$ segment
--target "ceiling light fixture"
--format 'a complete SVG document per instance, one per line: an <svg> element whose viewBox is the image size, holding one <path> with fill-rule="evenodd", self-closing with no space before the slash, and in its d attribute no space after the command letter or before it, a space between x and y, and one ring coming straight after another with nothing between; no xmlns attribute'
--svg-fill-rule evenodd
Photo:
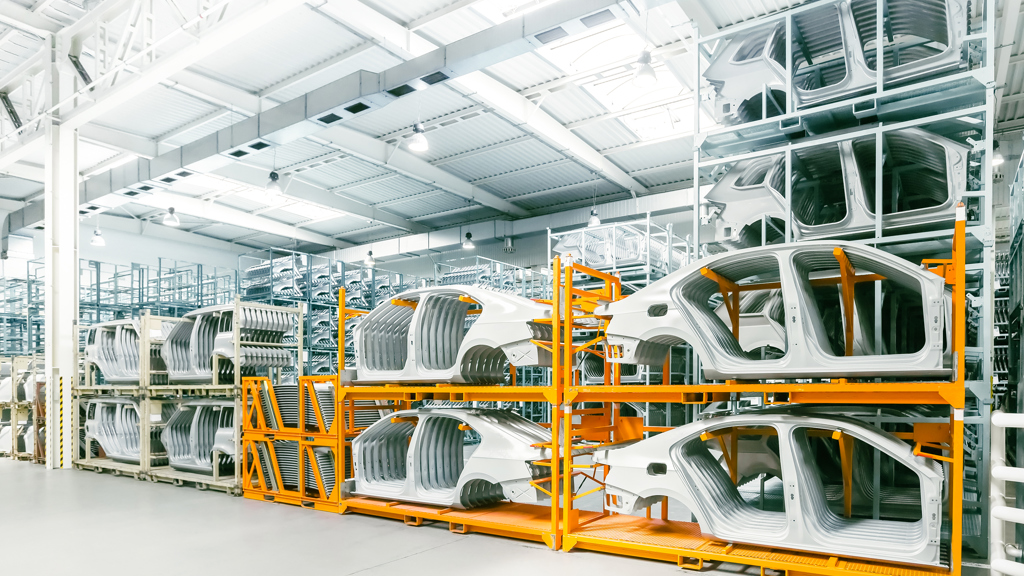
<svg viewBox="0 0 1024 576"><path fill-rule="evenodd" d="M90 241L90 245L97 247L105 247L106 243L101 231L97 223L96 227Z"/></svg>
<svg viewBox="0 0 1024 576"><path fill-rule="evenodd" d="M658 82L655 70L651 64L652 60L651 53L645 49L636 60L637 67L632 81L633 85L639 88L649 88L654 86Z"/></svg>
<svg viewBox="0 0 1024 576"><path fill-rule="evenodd" d="M595 227L601 225L601 221L598 215L596 208L592 208L590 217L588 223L588 227Z"/></svg>
<svg viewBox="0 0 1024 576"><path fill-rule="evenodd" d="M993 166L998 166L1002 165L1005 161L1004 157L1000 154L996 153L993 158L992 163Z"/></svg>
<svg viewBox="0 0 1024 576"><path fill-rule="evenodd" d="M409 138L408 145L409 149L415 152L426 152L429 148L429 142L425 135L425 130L423 124L418 121L414 126L414 134Z"/></svg>
<svg viewBox="0 0 1024 576"><path fill-rule="evenodd" d="M369 250L363 262L364 266L371 269L375 268L376 264L376 260L373 256L372 250Z"/></svg>
<svg viewBox="0 0 1024 576"><path fill-rule="evenodd" d="M279 181L280 177L276 171L272 171L269 175L269 179L264 189L269 193L277 195L283 193L283 191Z"/></svg>
<svg viewBox="0 0 1024 576"><path fill-rule="evenodd" d="M648 33L648 29L650 10L645 13L644 39L645 45L636 62L637 66L633 78L632 82L635 87L642 88L649 88L654 86L658 82L656 74L651 64L652 60L651 53L647 48L649 44Z"/></svg>
<svg viewBox="0 0 1024 576"><path fill-rule="evenodd" d="M181 223L179 218L175 213L175 209L169 206L167 214L163 217L162 223L167 226L174 227L178 227Z"/></svg>
<svg viewBox="0 0 1024 576"><path fill-rule="evenodd" d="M465 249L470 250L475 249L475 245L472 239L472 235L469 231L465 235L465 239L461 246Z"/></svg>

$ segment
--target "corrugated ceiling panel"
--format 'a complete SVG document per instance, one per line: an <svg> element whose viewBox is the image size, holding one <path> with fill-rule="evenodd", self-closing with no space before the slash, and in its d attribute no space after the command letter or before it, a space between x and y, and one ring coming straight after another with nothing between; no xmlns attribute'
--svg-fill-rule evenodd
<svg viewBox="0 0 1024 576"><path fill-rule="evenodd" d="M217 203L226 205L247 212L261 209L266 207L266 204L246 197L242 194L233 194L216 199Z"/></svg>
<svg viewBox="0 0 1024 576"><path fill-rule="evenodd" d="M451 214L446 214L442 213L416 220L420 223L433 228L445 228L462 225L467 223L495 218L501 216L502 212L483 206L476 206L471 209Z"/></svg>
<svg viewBox="0 0 1024 576"><path fill-rule="evenodd" d="M588 191L584 193L577 190L563 192L559 191L518 201L515 203L528 210L540 213L551 212L555 208L561 207L570 202L582 202L589 199L593 202L593 194ZM630 197L629 192L611 191L616 186L606 183L598 185L597 204Z"/></svg>
<svg viewBox="0 0 1024 576"><path fill-rule="evenodd" d="M414 1L402 0L365 0L364 3L378 11L383 13L402 23L407 24L417 19L435 12L456 1L457 0L418 0Z"/></svg>
<svg viewBox="0 0 1024 576"><path fill-rule="evenodd" d="M78 147L78 164L80 169L83 173L89 171L93 167L120 154L118 151L102 146L93 144L89 142L80 140Z"/></svg>
<svg viewBox="0 0 1024 576"><path fill-rule="evenodd" d="M252 230L226 224L220 224L218 223L195 233L223 240L232 240L239 237L252 234Z"/></svg>
<svg viewBox="0 0 1024 576"><path fill-rule="evenodd" d="M150 138L155 138L172 130L211 113L218 109L203 101L161 85L157 85L144 92L140 97L134 98L118 107L113 111L99 117L95 123L126 132Z"/></svg>
<svg viewBox="0 0 1024 576"><path fill-rule="evenodd" d="M422 216L468 206L471 202L457 195L444 191L432 191L411 197L399 203L390 203L385 209L406 218L410 218Z"/></svg>
<svg viewBox="0 0 1024 576"><path fill-rule="evenodd" d="M391 171L377 165L352 157L344 157L337 161L312 170L308 170L301 173L300 178L325 188L330 189L354 183L369 178L391 173Z"/></svg>
<svg viewBox="0 0 1024 576"><path fill-rule="evenodd" d="M655 143L607 155L608 159L628 172L669 164L693 157L692 138L686 138L675 140Z"/></svg>
<svg viewBox="0 0 1024 576"><path fill-rule="evenodd" d="M443 168L460 177L467 180L475 180L523 168L559 160L565 157L536 139L528 139L500 148L488 151L463 159L456 160L444 164Z"/></svg>
<svg viewBox="0 0 1024 576"><path fill-rule="evenodd" d="M542 109L563 124L579 121L606 113L608 110L591 96L583 88L573 85L567 88L548 95L544 100L541 106Z"/></svg>
<svg viewBox="0 0 1024 576"><path fill-rule="evenodd" d="M212 114L219 114L208 121L196 127L176 135L165 140L162 139L166 134L162 134L160 138L163 142L172 146L179 147L214 133L235 123L243 119L241 115L219 111Z"/></svg>
<svg viewBox="0 0 1024 576"><path fill-rule="evenodd" d="M640 141L639 137L631 130L625 126L620 119L608 119L577 127L572 130L575 134L597 150L601 150L634 143Z"/></svg>
<svg viewBox="0 0 1024 576"><path fill-rule="evenodd" d="M732 0L725 2L705 2L701 3L712 19L720 28L790 8L802 4L803 0ZM707 35L709 31L702 31L702 34Z"/></svg>
<svg viewBox="0 0 1024 576"><path fill-rule="evenodd" d="M397 177L345 190L342 194L352 197L369 204L374 204L421 193L434 188L430 185L405 177Z"/></svg>
<svg viewBox="0 0 1024 576"><path fill-rule="evenodd" d="M419 31L423 33L424 37L432 39L441 44L448 44L455 41L491 27L490 21L471 9L461 9L438 18L424 25ZM403 4L419 4L419 2L403 2Z"/></svg>
<svg viewBox="0 0 1024 576"><path fill-rule="evenodd" d="M538 190L590 181L593 177L589 170L572 161L550 167L536 170L523 174L517 174L485 183L481 186L504 197ZM580 193L585 197L590 195L590 190L581 190Z"/></svg>
<svg viewBox="0 0 1024 576"><path fill-rule="evenodd" d="M368 243L374 241L392 238L408 234L405 232L389 226L379 225L371 226L364 229L345 234L343 237L344 240L358 244Z"/></svg>
<svg viewBox="0 0 1024 576"><path fill-rule="evenodd" d="M340 63L333 66L328 70L308 76L274 92L267 96L282 102L290 100L352 73L362 70L379 73L398 64L403 61L378 46L374 46ZM292 78L301 71L293 70L291 74L281 80Z"/></svg>
<svg viewBox="0 0 1024 576"><path fill-rule="evenodd" d="M427 136L430 143L429 151L419 154L426 161L434 161L491 144L504 141L518 137L524 134L521 130L509 123L498 115L481 110L469 114L476 114L471 118L464 120L460 120L448 126L440 126L433 130L428 131Z"/></svg>
<svg viewBox="0 0 1024 576"><path fill-rule="evenodd" d="M275 169L282 171L293 165L336 152L332 149L307 139L302 138L288 143L282 146L271 147L247 156L245 162L249 164L265 168L269 171Z"/></svg>
<svg viewBox="0 0 1024 576"><path fill-rule="evenodd" d="M488 72L495 76L507 85L517 90L522 90L546 82L561 78L566 75L562 70L552 64L536 53L530 52L487 68Z"/></svg>
<svg viewBox="0 0 1024 576"><path fill-rule="evenodd" d="M236 43L234 49L220 50L201 61L195 68L211 77L251 92L257 92L295 74L297 70L305 69L327 60L362 42L360 38L328 18L310 9L297 8L288 12L276 21L251 33Z"/></svg>
<svg viewBox="0 0 1024 576"><path fill-rule="evenodd" d="M362 219L349 216L350 217L343 217L305 226L308 230L322 234L332 236L361 229L368 225L366 221Z"/></svg>

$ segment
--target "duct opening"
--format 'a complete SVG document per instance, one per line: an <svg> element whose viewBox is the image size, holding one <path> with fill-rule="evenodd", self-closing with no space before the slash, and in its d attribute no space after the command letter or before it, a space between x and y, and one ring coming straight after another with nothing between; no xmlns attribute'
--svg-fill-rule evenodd
<svg viewBox="0 0 1024 576"><path fill-rule="evenodd" d="M883 141L882 191L882 208L883 214L938 207L950 201L951 184L947 179L947 172L945 148L936 142L920 139L905 131L886 132ZM861 176L865 196L864 203L869 213L874 214L876 209L875 186L876 154L874 137L854 141L853 148Z"/></svg>
<svg viewBox="0 0 1024 576"><path fill-rule="evenodd" d="M794 468L799 476L797 480L800 486L801 510L806 522L814 526L817 532L840 543L849 545L855 543L860 547L869 546L887 550L911 550L927 540L927 526L920 516L923 511L923 502L918 498L919 513L915 519L883 520L874 520L858 506L859 515L848 518L842 513L838 514L829 506L826 489L811 440L813 435L832 435L832 430L819 431L806 428L795 428L792 432L793 453L795 458ZM917 479L918 493L920 495L920 479L913 472L894 467L894 472L902 475L909 474ZM938 522L939 518L930 518L929 522Z"/></svg>
<svg viewBox="0 0 1024 576"><path fill-rule="evenodd" d="M875 347L875 282L857 282L854 287L852 356L910 354L922 351L928 340L923 298L919 282L900 270L848 252L847 256L858 275L877 274L887 279L881 280L882 294L882 342ZM838 262L830 249L804 251L793 257L800 289L807 297L803 299L809 307L802 320L809 323L826 355L846 356L846 316L843 308L841 284L812 286L811 280L815 278L838 278L840 274Z"/></svg>
<svg viewBox="0 0 1024 576"><path fill-rule="evenodd" d="M749 483L764 476L780 487L785 486L779 454L777 429L769 426L726 427L709 430L677 445L671 452L674 465L686 481L696 486L694 503L704 531L714 526L727 531L742 527L756 527L759 533L782 534L787 530L786 500L781 492L750 495Z"/></svg>
<svg viewBox="0 0 1024 576"><path fill-rule="evenodd" d="M949 46L949 30L947 18L947 3L943 0L922 0L911 2L886 2L887 15L883 36L884 66L886 70L919 61L944 52ZM866 62L870 70L877 70L877 4L872 0L853 0L851 6L860 42L864 51Z"/></svg>
<svg viewBox="0 0 1024 576"><path fill-rule="evenodd" d="M357 456L357 467L361 472L365 482L380 485L389 485L398 489L404 484L407 472L406 462L410 441L415 429L411 421L398 421L371 428L363 432L359 438L361 447Z"/></svg>
<svg viewBox="0 0 1024 576"><path fill-rule="evenodd" d="M792 48L794 71L794 86L806 92L838 84L844 81L848 74L845 45L841 28L838 5L828 7L795 15L792 24L793 35Z"/></svg>
<svg viewBox="0 0 1024 576"><path fill-rule="evenodd" d="M417 326L416 344L419 350L418 357L421 364L426 370L447 370L454 367L462 342L469 328L467 320L470 303L462 301L459 294L435 294L423 299L420 303L420 316Z"/></svg>
<svg viewBox="0 0 1024 576"><path fill-rule="evenodd" d="M395 371L403 369L408 359L408 334L414 311L413 307L394 304L389 302L379 306L366 316L360 326L359 344L364 368L372 370Z"/></svg>

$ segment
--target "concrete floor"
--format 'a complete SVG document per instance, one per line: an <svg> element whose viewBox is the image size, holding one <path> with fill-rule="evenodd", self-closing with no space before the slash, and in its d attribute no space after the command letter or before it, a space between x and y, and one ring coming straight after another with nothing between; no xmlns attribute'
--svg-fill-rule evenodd
<svg viewBox="0 0 1024 576"><path fill-rule="evenodd" d="M119 576L123 575L292 574L319 572L334 575L465 575L512 576L631 574L641 572L647 576L686 574L671 564L582 551L567 553L550 551L542 544L477 534L457 535L449 532L446 523L411 528L397 521L358 515L338 515L232 497L217 493L76 470L48 472L39 465L0 458L0 574L81 575ZM61 539L59 546L46 543Z"/></svg>

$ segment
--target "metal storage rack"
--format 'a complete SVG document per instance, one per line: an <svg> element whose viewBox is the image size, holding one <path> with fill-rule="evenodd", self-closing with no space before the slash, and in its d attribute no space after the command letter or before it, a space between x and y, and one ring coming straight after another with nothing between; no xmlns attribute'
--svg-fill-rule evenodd
<svg viewBox="0 0 1024 576"><path fill-rule="evenodd" d="M337 404L333 425L319 420L311 422L304 411L297 421L307 423L300 431L287 426L273 394L261 395L260 387L267 385L264 379L246 379L246 389L245 440L244 495L249 498L297 505L308 508L342 513L351 512L403 520L407 524L419 527L425 520L447 522L451 531L461 533L478 532L544 542L553 547L560 522L557 493L550 505L506 504L470 511L432 506L401 503L347 494L337 488L327 492L321 473L313 472L316 482L307 483L304 475L298 483L302 490L282 489L281 466L261 466L259 452L271 454L271 444L279 440L299 441L302 458L310 458L308 450L317 448L330 449L335 456L335 478L340 480L351 476L351 441L375 419L424 401L467 403L480 402L544 402L552 406L551 413L555 414L556 397L552 386L523 386L515 384L503 386L453 386L444 384L404 386L380 385L354 385L343 378L319 376L300 379L300 394L311 399L314 395L307 387L318 383L332 386ZM367 313L342 306L340 312L343 319ZM559 425L553 425L552 442L554 453L558 451ZM557 473L556 459L533 463L551 467ZM274 409L264 410L258 402L264 398ZM310 410L310 403L303 399L298 404L305 411ZM299 469L302 474L309 474L304 459ZM343 289L339 294L339 302L347 302ZM340 363L338 372L345 375L345 363ZM372 411L379 414L368 419L364 416ZM536 482L546 485L553 481L543 479Z"/></svg>
<svg viewBox="0 0 1024 576"><path fill-rule="evenodd" d="M599 510L581 510L576 501L603 489L601 466L572 458L571 454L564 457L563 496L560 548L567 551L578 548L675 562L682 567L701 570L707 562L726 562L778 571L825 575L848 574L874 574L911 575L960 574L964 465L964 373L966 277L965 221L957 221L951 259L925 261L931 269L953 287L953 345L958 363L954 380L947 382L885 382L819 379L806 382L780 382L734 381L685 385L627 386L614 381L594 386L577 384L571 362L575 349L573 333L579 317L587 317L596 301L619 299L618 284L613 276L604 276L605 288L580 291L572 282L578 274L597 275L577 263L564 267L564 293L573 295L554 308L554 322L568 328L554 346L555 372L564 386L559 407L564 414L563 442L579 439L606 444L641 438L644 433L660 431L633 418L623 417L619 407L626 402L677 402L698 405L711 401L736 400L743 394L757 394L767 403L909 404L937 406L938 417L915 419L910 439L919 443L936 440L931 433L938 429L944 456L921 454L948 462L949 501L946 525L949 536L948 570L912 566L726 542L704 536L696 523L670 518L667 498L660 503L660 510L648 508L646 517L608 513L604 499ZM897 418L890 422L879 413L872 423L908 423L911 419ZM880 513L876 499L873 515ZM584 486L588 479L597 487Z"/></svg>
<svg viewBox="0 0 1024 576"><path fill-rule="evenodd" d="M95 261L80 260L79 303L81 325L89 325L117 319L138 317L143 310L149 310L151 314L178 317L192 310L207 306L230 303L237 291L237 271L211 266L160 258L156 267L139 264L121 265Z"/></svg>
<svg viewBox="0 0 1024 576"><path fill-rule="evenodd" d="M434 286L457 285L465 285L485 287L493 290L515 294L529 298L542 296L533 294L531 290L534 286L527 280L531 272L523 268L481 256L470 256L435 264L434 271Z"/></svg>
<svg viewBox="0 0 1024 576"><path fill-rule="evenodd" d="M243 371L239 366L232 370L233 379L226 382L219 381L219 365L230 360L219 356L213 358L212 374L209 382L182 382L168 381L167 372L150 363L163 341L161 334L163 322L180 323L180 318L154 316L145 311L139 320L139 382L128 385L97 384L93 366L86 366L81 385L74 389L74 408L77 443L72 450L75 468L110 472L114 474L181 485L188 482L202 489L214 489L233 494L241 494L242 390ZM174 469L169 464L166 453L160 451L159 434L168 417L180 403L196 399L219 399L234 402L234 472L228 476L221 476L218 465L214 463L212 476ZM236 296L231 310L234 349L233 358L242 358L242 348L249 345L290 349L297 370L292 375L301 376L302 366L298 359L302 357L302 323L303 307L283 307L242 301ZM85 440L84 420L86 404L90 399L123 398L134 402L139 418L139 464L120 462L102 456L90 440ZM289 341L277 345L265 342L247 342L242 339L241 319L251 310L267 310L292 315L294 323ZM281 381L286 370L280 368L268 370L268 375ZM214 453L213 462L219 462L219 454Z"/></svg>
<svg viewBox="0 0 1024 576"><path fill-rule="evenodd" d="M238 270L175 260L161 257L156 268L147 267L143 276L144 287L139 305L150 310L159 310L162 315L179 316L194 309L215 305L231 303L238 289Z"/></svg>
<svg viewBox="0 0 1024 576"><path fill-rule="evenodd" d="M38 446L29 444L38 438L38 427L40 418L36 412L36 398L31 395L40 391L36 385L37 363L33 356L0 356L0 362L11 362L11 400L0 402L0 422L9 428L5 443L0 446L0 455L19 460L34 460ZM23 388L22 394L17 393L19 386Z"/></svg>
<svg viewBox="0 0 1024 576"><path fill-rule="evenodd" d="M815 238L841 237L876 247L911 260L942 257L951 252L954 232L941 221L903 225L886 217L885 190L890 186L894 203L898 196L899 170L913 170L913 166L893 168L887 161L891 136L900 130L920 129L958 143L969 150L967 166L960 167L967 184L949 201L965 203L968 217L966 245L966 287L969 296L968 317L977 319L969 327L965 345L966 467L969 477L964 486L963 542L982 558L988 554L988 497L987 474L993 374L993 321L995 317L995 269L992 182L994 99L995 2L990 0L968 4L964 35L954 38L951 47L961 55L960 65L927 75L902 76L889 70L900 63L900 50L915 48L892 34L888 3L864 4L858 18L875 36L865 43L884 47L885 57L878 72L872 71L873 83L850 93L837 92L831 99L803 106L795 96L795 84L813 80L806 74L820 73L829 60L809 62L816 48L805 43L799 33L810 23L826 23L821 11L834 10L839 0L822 0L730 27L727 31L699 38L693 56L695 87L694 101L703 104L694 108L695 144L693 155L695 189L721 178L738 163L781 157L781 174L778 191L784 214L781 218L761 225L761 242L798 242L799 207L794 199L795 177L803 172L806 155L845 142L862 141L866 211L872 216L872 229L818 233ZM716 51L726 45L726 40L748 34L769 38L773 32L794 41L778 43L778 51L770 54L786 78L784 91L775 92L763 85L753 117L722 126L708 126L706 118L714 114L711 97L718 89L705 76ZM691 253L696 258L709 250L709 204L704 193L694 195L694 218ZM874 51L869 45L864 56L873 63ZM953 219L950 209L943 220ZM876 287L876 303L882 296Z"/></svg>
<svg viewBox="0 0 1024 576"><path fill-rule="evenodd" d="M318 255L280 249L267 249L239 256L240 292L243 300L274 305L287 305L304 304L306 311L304 331L306 335L305 350L305 373L313 376L334 374L338 362L336 341L338 337L337 315L338 307L336 296L339 289L346 288L346 307L367 310L403 291L419 287L420 281L418 277L348 264Z"/></svg>

